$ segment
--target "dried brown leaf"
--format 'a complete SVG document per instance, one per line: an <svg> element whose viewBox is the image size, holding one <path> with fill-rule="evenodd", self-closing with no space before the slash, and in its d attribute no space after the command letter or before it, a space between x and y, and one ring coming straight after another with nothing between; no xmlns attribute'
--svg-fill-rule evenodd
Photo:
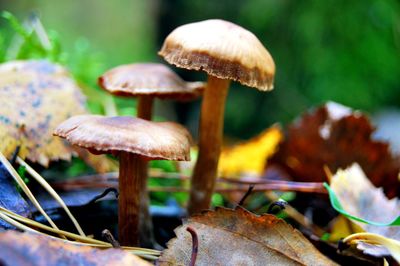
<svg viewBox="0 0 400 266"><path fill-rule="evenodd" d="M397 196L400 188L397 176L400 169L400 159L391 155L388 143L373 140L371 136L375 129L370 123L369 119L361 113L332 102L303 115L299 120L289 126L287 137L281 144L278 152L267 162L279 166L286 170L295 181L318 182L327 181L323 168L325 164L334 173L340 168L345 168L356 162L363 168L367 175L375 186L384 188L386 194L390 197Z"/></svg>
<svg viewBox="0 0 400 266"><path fill-rule="evenodd" d="M36 265L34 266L55 265L74 266L79 265L83 266L88 265L92 266L97 265L117 265L122 266L126 265L149 266L151 264L125 251L118 249L112 249L102 250L86 246L70 244L66 243L65 241L29 233L20 233L13 231L7 231L0 234L0 264L5 266L18 265Z"/></svg>
<svg viewBox="0 0 400 266"><path fill-rule="evenodd" d="M158 261L158 265L188 265L191 257L192 243L191 235L185 230L189 226L194 229L198 236L199 246L196 265L337 265L322 254L298 231L284 221L269 214L258 216L240 207L234 209L218 208L214 211L206 211L201 214L195 215L184 221L183 225L175 230L177 237L170 241L167 248Z"/></svg>

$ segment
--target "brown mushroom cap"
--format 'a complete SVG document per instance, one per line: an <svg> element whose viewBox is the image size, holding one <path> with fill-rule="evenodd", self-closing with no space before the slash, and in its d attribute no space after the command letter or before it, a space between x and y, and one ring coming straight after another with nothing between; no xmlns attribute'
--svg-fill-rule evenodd
<svg viewBox="0 0 400 266"><path fill-rule="evenodd" d="M97 115L81 115L70 118L59 125L54 132L55 135L65 138L70 142L75 145L86 148L95 153L116 153L123 151L138 154L149 159L161 159L182 161L185 160L190 160L190 133L182 126L172 122L153 122L137 118L129 117L108 117Z"/></svg>
<svg viewBox="0 0 400 266"><path fill-rule="evenodd" d="M275 73L275 65L271 56L255 35L243 28L233 23L222 20L213 19L184 25L177 28L168 35L159 53L168 62L182 68L197 70L203 70L210 75L223 79L227 79L238 81L242 84L262 90L271 90L273 87L273 81Z"/></svg>
<svg viewBox="0 0 400 266"><path fill-rule="evenodd" d="M99 78L98 82L101 87L114 95L125 96L142 96L149 95L160 98L171 98L179 100L188 100L196 98L201 95L205 85L203 82L186 82L183 80L174 72L165 65L154 63L138 63L119 66L108 71Z"/></svg>

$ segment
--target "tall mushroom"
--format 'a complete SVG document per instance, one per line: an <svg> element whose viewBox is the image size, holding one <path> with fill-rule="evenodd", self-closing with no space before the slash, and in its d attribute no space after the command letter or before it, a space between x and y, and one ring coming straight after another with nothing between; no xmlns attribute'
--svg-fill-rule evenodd
<svg viewBox="0 0 400 266"><path fill-rule="evenodd" d="M190 135L185 128L175 123L169 122L152 122L138 118L128 117L107 117L96 115L82 115L73 117L60 124L54 132L55 135L65 138L72 144L85 148L96 154L111 153L119 156L120 165L119 174L119 188L118 217L119 239L122 245L138 245L139 235L138 236L139 217L141 194L147 192L142 190L146 181L146 175L143 171L144 168L140 166L143 161L160 159L167 160L190 160Z"/></svg>
<svg viewBox="0 0 400 266"><path fill-rule="evenodd" d="M205 86L203 82L187 82L183 80L174 72L168 67L162 64L156 63L136 63L134 64L122 65L109 70L98 78L98 84L104 89L114 95L129 97L138 97L138 101L137 116L143 119L152 120L152 109L154 98L169 99L184 101L193 100L201 95ZM141 233L141 245L148 247L152 247L154 240L151 218L149 212L149 198L148 193L143 193L141 202L142 216L140 225ZM141 170L147 175L147 163L144 162L139 165L145 169ZM146 189L146 184L143 183L142 191Z"/></svg>
<svg viewBox="0 0 400 266"><path fill-rule="evenodd" d="M191 214L209 208L213 191L215 184L216 174L222 141L224 108L230 80L237 81L244 85L256 88L263 91L272 90L275 71L275 65L271 56L254 34L239 26L223 20L208 20L180 26L167 36L159 53L166 61L179 67L194 70L204 70L208 75L208 84L203 94L199 131L199 155L192 178L192 185L188 209Z"/></svg>

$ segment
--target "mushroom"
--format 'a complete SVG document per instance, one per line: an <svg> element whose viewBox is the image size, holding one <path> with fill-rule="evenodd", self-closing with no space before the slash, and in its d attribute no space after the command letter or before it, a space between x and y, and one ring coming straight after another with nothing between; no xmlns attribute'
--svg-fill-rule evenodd
<svg viewBox="0 0 400 266"><path fill-rule="evenodd" d="M190 135L184 127L175 123L169 122L153 122L137 118L129 117L106 117L98 115L82 115L75 116L61 123L52 134L67 139L70 143L87 149L93 153L98 154L110 153L119 156L120 165L119 174L119 188L118 217L119 239L122 245L138 245L139 238L138 234L140 203L142 193L147 193L141 189L146 185L146 176L141 165L144 161L161 159L166 160L190 160Z"/></svg>
<svg viewBox="0 0 400 266"><path fill-rule="evenodd" d="M164 65L156 63L135 63L116 67L106 72L99 78L98 82L101 87L112 94L120 96L137 96L138 100L137 117L149 120L152 120L152 110L153 100L155 97L165 99L172 99L184 101L194 99L200 96L205 86L203 82L186 82L170 69Z"/></svg>
<svg viewBox="0 0 400 266"><path fill-rule="evenodd" d="M193 100L201 95L205 86L203 82L186 82L168 67L162 64L156 63L136 63L132 64L122 65L109 70L98 78L98 84L104 89L114 95L129 97L138 97L138 101L137 116L143 119L152 120L152 108L154 98L171 99L182 101ZM152 246L154 241L151 218L149 211L149 200L148 193L143 193L141 212L142 215L140 227L141 235L141 244L147 247ZM140 165L145 169L141 170L147 175L147 163L144 162ZM143 184L143 190L146 190L146 184Z"/></svg>
<svg viewBox="0 0 400 266"><path fill-rule="evenodd" d="M243 28L227 21L213 19L184 25L177 28L167 36L159 53L168 62L179 67L191 70L204 70L208 75L208 84L203 93L199 131L199 154L192 178L192 185L188 210L190 214L209 208L214 187L223 134L223 124L224 108L230 80L237 81L244 85L264 91L272 90L275 71L275 65L271 56L255 35Z"/></svg>

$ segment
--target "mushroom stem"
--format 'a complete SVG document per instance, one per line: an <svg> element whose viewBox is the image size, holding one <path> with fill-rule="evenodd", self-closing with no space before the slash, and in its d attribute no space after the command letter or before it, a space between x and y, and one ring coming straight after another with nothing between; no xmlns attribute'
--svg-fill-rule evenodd
<svg viewBox="0 0 400 266"><path fill-rule="evenodd" d="M139 97L138 98L137 113L137 117L148 120L152 120L152 114L153 98L150 96L141 96Z"/></svg>
<svg viewBox="0 0 400 266"><path fill-rule="evenodd" d="M141 190L142 192L140 202L141 206L140 207L140 222L139 226L140 230L140 243L142 247L153 247L155 240L152 221L149 211L150 200L147 188L148 172L148 161L143 161L141 165L143 169L143 181ZM138 98L137 117L147 120L152 121L152 116L153 96L140 96Z"/></svg>
<svg viewBox="0 0 400 266"><path fill-rule="evenodd" d="M119 242L125 246L138 246L139 242L139 216L140 204L143 182L146 182L143 177L144 173L144 168L142 165L144 161L139 155L125 152L120 152L120 159L119 182L118 216Z"/></svg>
<svg viewBox="0 0 400 266"><path fill-rule="evenodd" d="M230 81L211 76L208 76L208 85L204 92L201 111L199 134L199 154L193 174L192 179L192 184L188 209L189 214L193 214L210 207L211 199L216 180L218 163L221 149L223 133L223 125L225 102L228 91Z"/></svg>

